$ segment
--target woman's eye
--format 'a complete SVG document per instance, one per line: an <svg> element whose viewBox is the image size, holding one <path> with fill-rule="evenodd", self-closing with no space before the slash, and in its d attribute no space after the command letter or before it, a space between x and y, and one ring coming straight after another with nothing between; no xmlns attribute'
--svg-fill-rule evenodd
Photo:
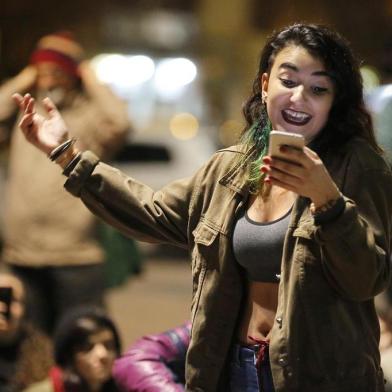
<svg viewBox="0 0 392 392"><path fill-rule="evenodd" d="M312 87L312 92L317 95L320 95L328 91L328 89L324 87L323 87L316 86Z"/></svg>
<svg viewBox="0 0 392 392"><path fill-rule="evenodd" d="M90 351L91 351L94 346L93 344L89 342L86 342L84 343L79 346L77 351L83 352L86 353Z"/></svg>
<svg viewBox="0 0 392 392"><path fill-rule="evenodd" d="M282 78L280 78L282 84L286 87L291 88L296 86L296 84L293 80Z"/></svg>
<svg viewBox="0 0 392 392"><path fill-rule="evenodd" d="M115 352L116 350L116 345L114 341L115 340L111 340L103 342L103 344L108 351L112 351Z"/></svg>

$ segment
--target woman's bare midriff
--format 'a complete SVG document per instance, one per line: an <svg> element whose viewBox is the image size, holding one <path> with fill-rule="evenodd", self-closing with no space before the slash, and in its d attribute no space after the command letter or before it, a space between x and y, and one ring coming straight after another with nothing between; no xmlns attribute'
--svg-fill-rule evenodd
<svg viewBox="0 0 392 392"><path fill-rule="evenodd" d="M278 300L278 289L279 285L275 283L255 282L249 282L249 288L243 315L240 325L238 338L241 343L248 344L254 344L258 340L262 340L267 339L275 318Z"/></svg>
<svg viewBox="0 0 392 392"><path fill-rule="evenodd" d="M238 337L239 341L245 344L254 344L258 340L268 339L269 333L273 325L276 313L278 301L278 291L279 285L275 283L248 281L248 291L243 314L238 332ZM248 208L247 213L250 219L257 222L269 222L274 221L285 215L289 211L293 204L296 196L292 193L277 187L265 187L263 195L251 195L248 202Z"/></svg>

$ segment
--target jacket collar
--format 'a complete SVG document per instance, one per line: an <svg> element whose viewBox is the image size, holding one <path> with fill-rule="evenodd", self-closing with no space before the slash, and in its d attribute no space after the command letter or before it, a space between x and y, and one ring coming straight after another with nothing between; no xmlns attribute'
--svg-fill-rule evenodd
<svg viewBox="0 0 392 392"><path fill-rule="evenodd" d="M241 155L241 157L235 161L235 164L220 178L219 183L240 194L244 197L248 196L249 190L249 185L247 179L247 173L246 173L248 161L249 161L255 148L253 147L246 149L246 147L242 145L231 147L224 150L225 151L231 151Z"/></svg>
<svg viewBox="0 0 392 392"><path fill-rule="evenodd" d="M227 187L245 198L249 195L249 184L247 181L247 165L251 158L254 151L255 147L247 149L243 146L239 145L225 149L224 151L233 151L243 156L239 159L237 159L236 163L223 175L219 181L220 184ZM294 204L290 221L290 226L293 227L302 226L307 233L313 226L313 219L310 213L304 215L304 210L309 206L310 202L308 198L298 196Z"/></svg>

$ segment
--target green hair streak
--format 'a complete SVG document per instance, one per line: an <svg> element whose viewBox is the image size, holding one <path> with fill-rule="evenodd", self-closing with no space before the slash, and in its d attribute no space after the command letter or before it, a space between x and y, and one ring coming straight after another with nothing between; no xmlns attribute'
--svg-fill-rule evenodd
<svg viewBox="0 0 392 392"><path fill-rule="evenodd" d="M265 176L265 173L261 172L261 167L263 164L263 157L267 155L269 142L269 136L272 129L272 125L268 117L267 118L265 124L262 128L260 122L257 122L252 125L246 133L244 144L256 147L255 152L255 156L253 160L249 163L248 180L250 187L250 193L256 194L260 192L263 186L263 180Z"/></svg>

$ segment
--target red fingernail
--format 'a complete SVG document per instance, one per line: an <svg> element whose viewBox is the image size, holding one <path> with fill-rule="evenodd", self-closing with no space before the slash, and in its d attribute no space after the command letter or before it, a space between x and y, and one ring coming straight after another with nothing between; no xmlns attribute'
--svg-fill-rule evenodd
<svg viewBox="0 0 392 392"><path fill-rule="evenodd" d="M268 156L266 156L262 158L263 162L267 163L267 164L271 163L271 158Z"/></svg>
<svg viewBox="0 0 392 392"><path fill-rule="evenodd" d="M268 172L268 168L264 166L262 166L260 170L264 173L267 173Z"/></svg>

